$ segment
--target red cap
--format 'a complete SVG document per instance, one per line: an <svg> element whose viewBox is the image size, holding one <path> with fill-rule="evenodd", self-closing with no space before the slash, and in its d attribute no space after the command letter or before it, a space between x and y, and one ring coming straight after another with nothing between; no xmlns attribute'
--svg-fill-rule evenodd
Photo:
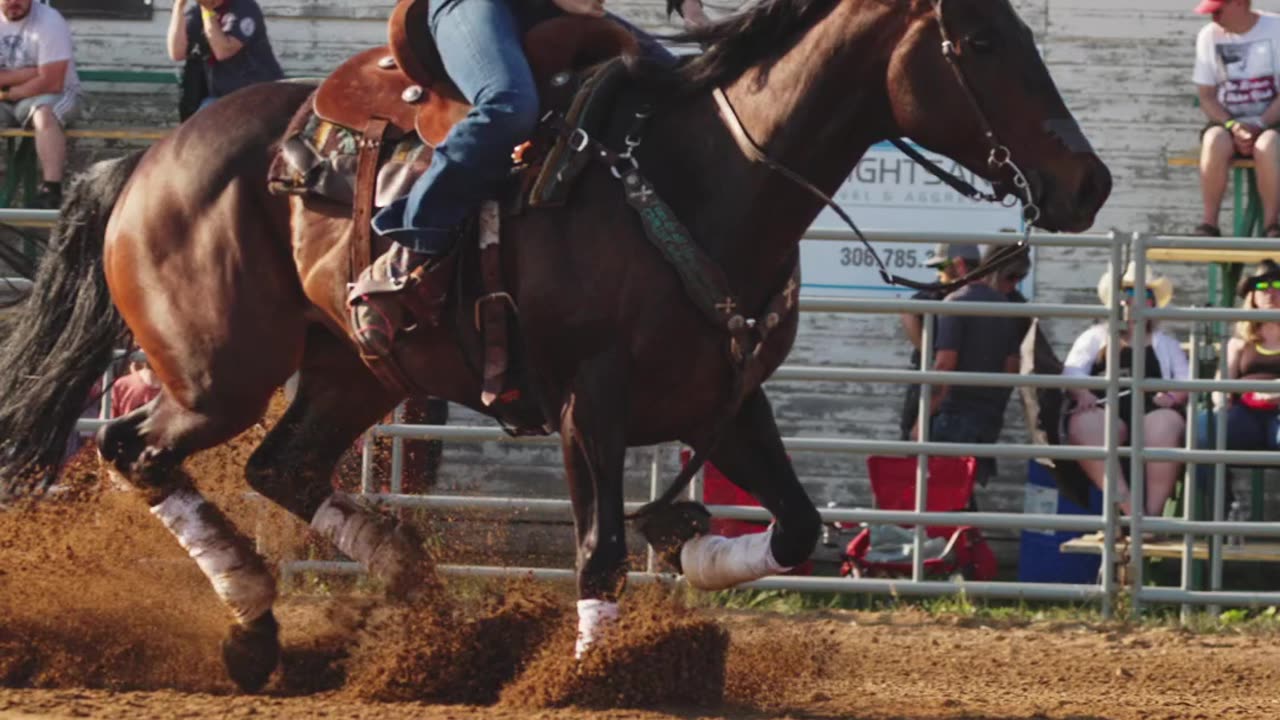
<svg viewBox="0 0 1280 720"><path fill-rule="evenodd" d="M1201 0L1194 10L1195 13L1205 15L1212 15L1222 8L1226 4L1227 0Z"/></svg>

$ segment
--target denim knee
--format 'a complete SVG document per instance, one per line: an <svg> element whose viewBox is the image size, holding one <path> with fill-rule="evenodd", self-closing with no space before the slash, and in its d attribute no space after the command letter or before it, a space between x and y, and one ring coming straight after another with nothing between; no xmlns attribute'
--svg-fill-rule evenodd
<svg viewBox="0 0 1280 720"><path fill-rule="evenodd" d="M495 142L502 143L503 149L510 149L530 139L536 129L540 115L540 103L535 94L515 91L500 91L481 99L476 106L477 112L484 116L489 125L487 131Z"/></svg>

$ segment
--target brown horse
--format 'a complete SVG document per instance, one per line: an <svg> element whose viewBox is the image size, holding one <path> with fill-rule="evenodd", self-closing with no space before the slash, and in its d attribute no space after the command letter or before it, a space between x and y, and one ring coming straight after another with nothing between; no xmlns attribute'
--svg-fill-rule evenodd
<svg viewBox="0 0 1280 720"><path fill-rule="evenodd" d="M234 528L192 488L180 465L189 454L226 441L259 419L272 392L296 370L302 379L294 402L247 464L248 485L295 514L402 594L422 582L421 549L409 532L330 487L338 453L402 398L375 380L345 337L349 210L272 196L266 186L267 165L287 123L312 88L286 83L251 88L218 101L144 154L97 166L72 192L28 309L0 368L0 435L8 443L0 473L13 493L31 468L54 464L79 405L124 321L165 385L159 399L103 429L100 450L196 559L237 619L223 652L232 678L248 689L263 684L278 661L272 577ZM675 71L635 153L639 168L720 268L749 318L782 292L797 262L799 241L821 207L813 195L747 154L752 142L818 188L832 193L874 142L906 135L1000 185L1017 182L1013 161L1026 174L1043 229L1077 231L1088 228L1110 191L1110 175L1080 132L1040 59L1031 33L1006 0L768 0L699 34L708 51ZM625 574L622 474L626 447L678 440L709 451L711 460L776 516L769 532L729 542L677 527L666 536L694 585L719 588L799 564L809 556L820 531L819 517L788 461L768 400L758 383L735 388L727 355L728 333L707 323L648 239L608 167L590 167L568 208L530 212L504 223L507 283L519 309L520 348L540 409L561 438L577 533L580 626L584 647L612 614ZM424 392L479 409L481 378L458 340L471 308L459 307L452 322L417 329L402 360ZM798 325L793 287L787 287L788 308L760 349L766 377L788 355ZM722 118L737 113L742 131L732 133ZM721 87L733 113L719 109L714 90Z"/></svg>

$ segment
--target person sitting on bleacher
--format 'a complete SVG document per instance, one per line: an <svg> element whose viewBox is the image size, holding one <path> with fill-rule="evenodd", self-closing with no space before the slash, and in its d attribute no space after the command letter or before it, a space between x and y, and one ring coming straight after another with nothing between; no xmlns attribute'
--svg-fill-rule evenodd
<svg viewBox="0 0 1280 720"><path fill-rule="evenodd" d="M1257 181L1263 212L1262 219L1266 237L1280 237L1280 137L1275 129L1280 117L1280 16L1252 10L1250 0L1202 0L1195 9L1195 13L1212 15L1213 21L1202 28L1197 37L1193 81L1197 86L1201 108L1209 122L1202 132L1200 169L1203 206L1202 223L1195 228L1195 235L1220 236L1218 220L1232 162L1235 157L1251 157L1255 160Z"/></svg>
<svg viewBox="0 0 1280 720"><path fill-rule="evenodd" d="M61 205L62 182L66 158L65 126L78 110L80 85L75 66L71 31L62 15L54 8L28 0L4 0L0 5L0 124L33 128L43 181L32 206L44 209L56 209Z"/></svg>
<svg viewBox="0 0 1280 720"><path fill-rule="evenodd" d="M1215 404L1227 411L1226 448L1233 450L1280 450L1280 387L1274 392L1247 392L1225 396L1215 392ZM1223 374L1228 379L1280 379L1280 322L1244 320L1237 324L1235 336L1228 341L1226 363ZM1252 275L1242 276L1236 292L1243 300L1243 308L1280 311L1280 265L1268 259L1262 261ZM1214 448L1213 424L1209 414L1205 412L1198 429L1199 447ZM1201 465L1205 471L1212 470L1210 465Z"/></svg>
<svg viewBox="0 0 1280 720"><path fill-rule="evenodd" d="M281 80L284 75L271 46L261 9L256 0L199 0L188 6L188 0L175 0L167 36L168 53L174 61L183 62L197 47L202 55L207 47L208 56L204 57L205 71L205 96L198 107L204 107L219 98L252 84Z"/></svg>
<svg viewBox="0 0 1280 720"><path fill-rule="evenodd" d="M1183 409L1187 399L1186 392L1146 393L1143 398L1143 436L1147 448L1169 448L1182 446L1185 428ZM1073 389L1068 392L1074 403L1066 412L1067 439L1072 445L1105 446L1104 390ZM1148 274L1146 290L1140 292L1135 289L1134 269L1131 264L1122 280L1126 325L1117 339L1121 343L1118 374L1122 377L1132 377L1133 350L1130 345L1133 323L1127 309L1137 302L1145 302L1148 307L1165 307L1173 296L1172 282L1165 277ZM1144 378L1181 379L1189 378L1189 359L1176 339L1148 322L1146 338ZM1063 375L1079 377L1105 376L1107 372L1108 327L1106 323L1092 325L1078 337L1064 362ZM1151 461L1145 464L1145 514L1159 515L1174 489L1180 465L1176 463ZM1127 444L1129 424L1132 418L1132 395L1126 394L1119 398L1119 441ZM1105 460L1080 460L1079 464L1097 488L1105 487ZM1103 306L1111 305L1111 274L1103 273L1097 289ZM1128 483L1121 477L1118 481L1120 509L1127 515L1130 511Z"/></svg>

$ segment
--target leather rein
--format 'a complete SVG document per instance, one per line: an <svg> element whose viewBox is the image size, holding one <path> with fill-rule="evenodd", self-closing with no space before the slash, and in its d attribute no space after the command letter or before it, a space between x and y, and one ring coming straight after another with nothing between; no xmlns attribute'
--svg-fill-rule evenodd
<svg viewBox="0 0 1280 720"><path fill-rule="evenodd" d="M897 148L932 175L971 200L1002 203L1015 192L1022 202L1023 238L1015 244L1001 247L992 252L988 258L963 276L952 281L922 283L890 272L875 249L845 210L831 197L799 174L769 156L748 133L723 90L717 86L712 92L723 121L743 153L749 160L765 165L824 203L851 229L873 258L884 282L914 289L949 292L1012 263L1029 252L1029 238L1032 226L1040 217L1041 211L1035 201L1029 181L1012 158L1011 151L1000 142L964 71L961 61L964 55L962 46L951 39L943 15L943 0L933 0L934 13L942 39L941 50L978 121L989 149L988 167L995 172L1006 171L1011 175L1014 192L992 193L981 192L963 179L945 170L919 152L908 143L896 138L889 141Z"/></svg>

